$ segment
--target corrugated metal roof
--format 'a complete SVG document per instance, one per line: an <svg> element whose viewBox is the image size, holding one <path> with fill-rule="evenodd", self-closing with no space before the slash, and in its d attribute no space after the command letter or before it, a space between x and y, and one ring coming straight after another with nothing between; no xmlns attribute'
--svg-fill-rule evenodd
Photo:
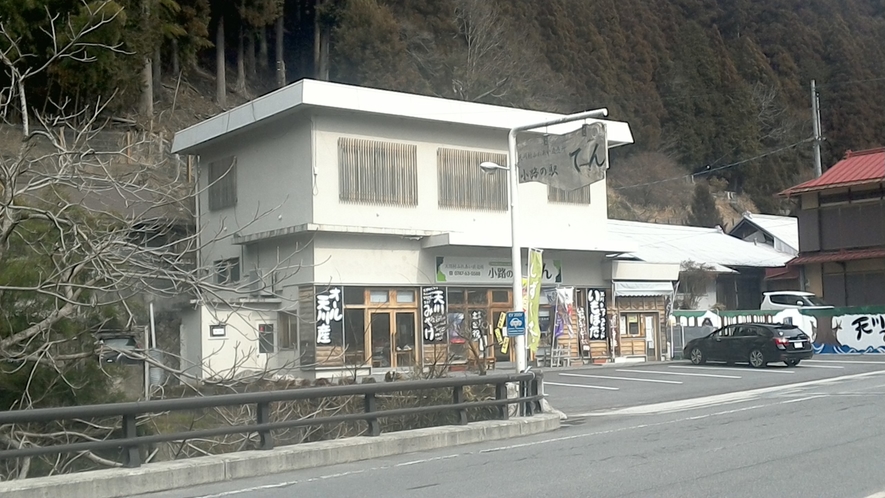
<svg viewBox="0 0 885 498"><path fill-rule="evenodd" d="M610 234L633 242L638 246L637 250L628 254L638 259L653 263L681 263L689 260L714 267L717 271L730 272L732 267L746 266L751 267L782 267L794 256L779 252L764 244L756 244L733 237L716 228L706 228L614 220L608 220L608 229Z"/></svg>
<svg viewBox="0 0 885 498"><path fill-rule="evenodd" d="M743 218L755 225L794 249L798 250L799 242L798 219L795 217L758 214L748 212L743 214Z"/></svg>
<svg viewBox="0 0 885 498"><path fill-rule="evenodd" d="M822 253L800 256L789 261L789 265L796 265L820 263L845 261L880 258L885 258L885 249L863 249L859 250L846 250Z"/></svg>
<svg viewBox="0 0 885 498"><path fill-rule="evenodd" d="M780 195L789 196L804 192L814 191L837 187L843 187L873 183L885 181L885 148L878 148L854 152L848 151L843 159L827 170L822 176L784 190Z"/></svg>

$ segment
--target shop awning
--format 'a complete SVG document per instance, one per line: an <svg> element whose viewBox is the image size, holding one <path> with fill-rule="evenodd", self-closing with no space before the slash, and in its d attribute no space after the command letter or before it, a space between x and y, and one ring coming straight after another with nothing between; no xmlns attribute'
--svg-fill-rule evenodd
<svg viewBox="0 0 885 498"><path fill-rule="evenodd" d="M673 287L672 282L666 281L614 281L614 292L615 296L637 297L644 296L671 296L673 293Z"/></svg>

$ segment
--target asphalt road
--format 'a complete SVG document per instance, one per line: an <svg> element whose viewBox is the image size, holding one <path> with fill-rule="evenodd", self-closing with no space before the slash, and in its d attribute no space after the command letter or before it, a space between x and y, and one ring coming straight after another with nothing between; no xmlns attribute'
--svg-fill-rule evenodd
<svg viewBox="0 0 885 498"><path fill-rule="evenodd" d="M669 368L687 364L644 365L619 372L619 368L580 369L562 373L570 384L618 387L618 391L585 387L550 386L551 403L572 413L562 430L504 442L493 442L296 472L146 496L161 498L401 497L450 498L454 496L563 497L817 497L864 498L885 490L885 365L841 358L818 364L830 368L796 367L789 373L749 374L748 368L715 366L704 369ZM683 384L656 383L593 377L565 377L569 373L626 378L674 379ZM651 372L723 373L728 378L657 374Z"/></svg>
<svg viewBox="0 0 885 498"><path fill-rule="evenodd" d="M885 369L885 357L847 355L833 356L827 355L803 361L796 367L788 368L782 363L770 365L763 369L754 369L745 364L728 366L723 363L711 363L701 366L693 366L689 361L579 367L570 369L545 369L545 391L554 407L568 414L580 414L592 411L691 398L808 381Z"/></svg>

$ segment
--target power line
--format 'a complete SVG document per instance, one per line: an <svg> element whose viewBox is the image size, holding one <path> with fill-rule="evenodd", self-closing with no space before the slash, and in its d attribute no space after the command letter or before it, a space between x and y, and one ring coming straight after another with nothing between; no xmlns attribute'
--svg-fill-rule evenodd
<svg viewBox="0 0 885 498"><path fill-rule="evenodd" d="M653 185L700 176L735 167L760 159L786 151L813 140L813 138L808 138L787 146L773 150L745 159L739 161L714 168L706 169L700 172L687 174L655 181L625 186L613 187L613 190L622 190Z"/></svg>

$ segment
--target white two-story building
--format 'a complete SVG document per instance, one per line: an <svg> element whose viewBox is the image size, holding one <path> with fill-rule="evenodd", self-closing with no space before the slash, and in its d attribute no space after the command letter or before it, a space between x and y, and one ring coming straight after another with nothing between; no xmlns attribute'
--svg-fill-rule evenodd
<svg viewBox="0 0 885 498"><path fill-rule="evenodd" d="M309 80L303 80L176 133L173 152L199 157L199 222L202 266L215 268L214 282L223 290L199 300L182 320L182 355L198 376L230 374L233 370L295 369L297 376L335 375L357 368L379 370L468 361L466 337L481 333L489 346L485 353L505 362L511 354L494 347L493 331L501 314L512 307L507 172L485 173L478 165L485 160L506 165L507 135L511 127L551 120L555 114L458 101ZM586 309L589 298L612 288L608 255L634 250L630 243L608 235L605 180L568 193L533 182L519 185L520 246L543 249L544 287L573 287L575 308ZM609 148L633 143L627 123L605 120ZM538 131L558 135L581 128L582 121ZM577 352L577 341L564 341Z"/></svg>

